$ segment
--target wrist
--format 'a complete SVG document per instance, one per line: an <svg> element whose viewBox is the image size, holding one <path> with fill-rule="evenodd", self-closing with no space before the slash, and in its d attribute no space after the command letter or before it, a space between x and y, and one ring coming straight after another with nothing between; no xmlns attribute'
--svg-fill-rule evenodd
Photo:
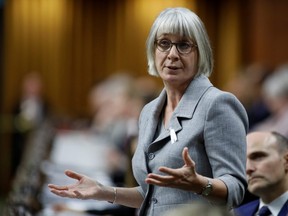
<svg viewBox="0 0 288 216"><path fill-rule="evenodd" d="M210 195L210 194L213 190L213 185L211 180L207 178L205 178L205 184L204 184L199 192L196 193L199 195L206 196Z"/></svg>
<svg viewBox="0 0 288 216"><path fill-rule="evenodd" d="M117 199L117 188L116 187L112 187L113 191L113 196L110 197L113 197L109 200L107 201L110 203L115 204Z"/></svg>

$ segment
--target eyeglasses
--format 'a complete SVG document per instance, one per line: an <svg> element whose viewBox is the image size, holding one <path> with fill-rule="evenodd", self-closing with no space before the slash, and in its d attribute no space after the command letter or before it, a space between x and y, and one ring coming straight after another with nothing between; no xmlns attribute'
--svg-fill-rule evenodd
<svg viewBox="0 0 288 216"><path fill-rule="evenodd" d="M185 41L174 43L167 39L161 39L163 40L159 40L155 41L156 46L159 51L164 52L169 52L171 49L173 45L175 45L177 50L180 54L187 54L191 52L194 47L197 47L197 45L192 43Z"/></svg>

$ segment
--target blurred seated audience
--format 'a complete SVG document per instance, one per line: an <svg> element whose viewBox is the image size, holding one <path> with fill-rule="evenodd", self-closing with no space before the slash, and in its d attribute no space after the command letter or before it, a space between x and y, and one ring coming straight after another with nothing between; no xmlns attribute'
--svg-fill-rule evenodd
<svg viewBox="0 0 288 216"><path fill-rule="evenodd" d="M270 117L259 123L254 126L250 131L276 131L282 134L288 138L288 64L281 66L274 71L264 82L262 92L264 100L271 113Z"/></svg>
<svg viewBox="0 0 288 216"><path fill-rule="evenodd" d="M114 151L110 151L108 163L109 165L110 173L115 183L119 186L123 184L125 171L126 173L127 157L125 151L127 141L130 136L136 136L137 132L137 121L130 111L135 106L132 103L132 97L134 92L134 78L127 73L115 73L92 88L89 94L89 104L90 104L92 120L90 126L90 131L96 134L101 134L105 136L114 147Z"/></svg>
<svg viewBox="0 0 288 216"><path fill-rule="evenodd" d="M235 214L238 216L252 216L256 215L263 216L288 216L288 139L284 136L276 132L252 132L247 135L247 157L246 170L248 185L248 190L253 194L259 197L258 199L242 205L234 210ZM266 209L266 213L262 212Z"/></svg>
<svg viewBox="0 0 288 216"><path fill-rule="evenodd" d="M49 160L43 163L43 171L47 176L46 182L60 182L67 183L67 179L59 174L66 169L71 169L83 172L87 175L94 177L99 180L104 184L118 186L136 186L136 182L132 174L132 170L130 161L136 147L138 132L138 117L143 106L148 102L156 97L160 91L155 81L149 78L143 77L134 78L127 73L116 73L92 87L88 95L88 100L90 111L91 121L88 128L80 130L64 131L59 131L54 140ZM42 203L46 203L43 212L52 212L56 215L65 212L69 214L75 213L79 214L110 215L116 216L121 215L130 216L135 215L135 209L103 202L88 201L84 202L80 200L66 200L66 202L47 191L47 187L43 186Z"/></svg>
<svg viewBox="0 0 288 216"><path fill-rule="evenodd" d="M234 94L242 103L246 109L249 121L249 127L251 128L257 123L262 121L267 118L270 114L269 110L263 99L261 92L263 83L269 76L271 72L268 68L263 65L259 63L255 63L245 67L245 68L241 70L236 74L235 78L229 81L225 86L226 90Z"/></svg>
<svg viewBox="0 0 288 216"><path fill-rule="evenodd" d="M44 94L44 90L43 81L41 75L37 71L33 71L24 75L24 76L21 80L21 89L19 93L18 99L13 108L13 129L12 133L11 154L11 177L14 177L16 171L18 167L21 162L27 139L29 135L33 130L38 128L49 116L49 106Z"/></svg>
<svg viewBox="0 0 288 216"><path fill-rule="evenodd" d="M19 107L19 114L15 115L15 126L20 131L24 138L18 139L23 149L17 153L24 151L24 144L27 138L27 150L22 159L18 158L21 164L8 199L7 212L21 213L22 212L34 214L39 211L40 215L92 215L135 215L135 209L111 204L106 202L84 201L79 200L75 201L61 199L47 191L47 182L60 182L67 183L67 179L63 178L62 174L65 169L78 170L99 180L104 184L116 186L136 186L136 182L132 174L132 170L130 161L136 147L138 132L138 117L143 106L159 94L160 88L150 76L133 77L126 73L116 73L91 88L88 97L89 106L91 110L89 124L77 119L62 122L63 118L53 117L53 124L45 125L48 127L39 127L49 115L48 106L42 91L42 81L40 75L33 72L23 79L23 98L30 98ZM38 105L35 101L40 102Z"/></svg>

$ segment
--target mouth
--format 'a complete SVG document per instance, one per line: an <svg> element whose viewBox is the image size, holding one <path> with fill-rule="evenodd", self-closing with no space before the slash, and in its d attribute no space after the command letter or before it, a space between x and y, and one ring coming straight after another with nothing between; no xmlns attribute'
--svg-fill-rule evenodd
<svg viewBox="0 0 288 216"><path fill-rule="evenodd" d="M171 70L175 70L180 69L178 67L174 66L166 66L167 68Z"/></svg>
<svg viewBox="0 0 288 216"><path fill-rule="evenodd" d="M248 179L248 183L252 183L261 179L263 178L259 176L255 176L253 177L252 177Z"/></svg>

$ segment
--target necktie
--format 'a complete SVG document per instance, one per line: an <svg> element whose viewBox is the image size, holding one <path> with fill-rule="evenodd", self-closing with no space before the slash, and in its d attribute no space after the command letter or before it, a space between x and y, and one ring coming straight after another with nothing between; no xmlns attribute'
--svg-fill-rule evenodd
<svg viewBox="0 0 288 216"><path fill-rule="evenodd" d="M261 207L261 209L259 211L258 215L261 216L267 216L271 215L271 213L268 207L266 206L265 206Z"/></svg>

